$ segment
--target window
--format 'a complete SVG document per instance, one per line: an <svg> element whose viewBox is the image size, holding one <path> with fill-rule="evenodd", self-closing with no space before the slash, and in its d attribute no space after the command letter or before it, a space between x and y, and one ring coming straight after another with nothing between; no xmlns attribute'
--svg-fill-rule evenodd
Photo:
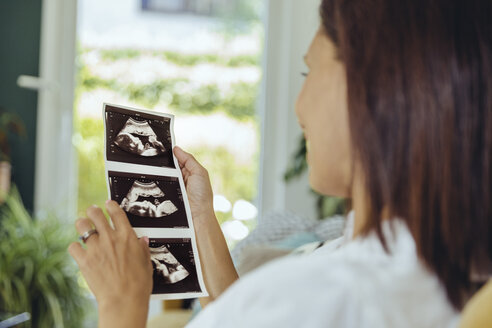
<svg viewBox="0 0 492 328"><path fill-rule="evenodd" d="M257 212L254 202L257 194L260 130L256 107L262 73L261 66L263 27L259 19L260 0L236 0L228 13L211 10L222 1L181 1L95 0L79 1L77 42L78 46L77 63L78 70L74 109L74 141L78 156L78 211L82 216L86 207L96 203L101 206L108 197L103 158L103 123L101 116L103 102L111 103L172 113L176 115L175 132L178 144L195 155L209 171L215 194L214 204L218 217L230 245L245 237L255 225ZM210 16L199 16L183 12L198 12L210 4ZM158 13L145 11L141 9L160 9ZM232 26L230 17L236 17Z"/></svg>
<svg viewBox="0 0 492 328"><path fill-rule="evenodd" d="M222 12L227 11L231 12L240 2L239 1L221 0L141 0L142 9L152 11L160 11L172 13L173 12L186 12L204 15L213 15Z"/></svg>

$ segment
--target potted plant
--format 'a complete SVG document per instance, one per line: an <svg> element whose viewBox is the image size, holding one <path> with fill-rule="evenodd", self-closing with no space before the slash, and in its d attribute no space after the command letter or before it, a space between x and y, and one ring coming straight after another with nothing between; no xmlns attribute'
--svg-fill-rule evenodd
<svg viewBox="0 0 492 328"><path fill-rule="evenodd" d="M14 134L25 137L26 133L25 127L18 115L8 112L4 109L0 107L0 203L2 203L10 188L11 178L11 165L9 135Z"/></svg>
<svg viewBox="0 0 492 328"><path fill-rule="evenodd" d="M52 328L61 328L66 327L81 328L87 325L87 315L93 306L88 299L88 291L82 287L80 283L81 279L76 266L67 251L68 244L76 239L76 233L74 229L58 217L48 215L42 219L34 219L27 211L23 205L17 189L13 186L0 207L0 321L21 313L30 313L32 319L21 327Z"/></svg>

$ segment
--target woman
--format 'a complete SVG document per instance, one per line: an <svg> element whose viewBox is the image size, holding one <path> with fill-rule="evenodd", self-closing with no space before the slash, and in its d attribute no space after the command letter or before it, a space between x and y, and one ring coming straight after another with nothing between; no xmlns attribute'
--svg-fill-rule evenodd
<svg viewBox="0 0 492 328"><path fill-rule="evenodd" d="M487 277L492 253L491 227L492 147L492 7L491 1L427 0L323 0L321 6L322 24L305 58L309 71L295 109L308 142L311 187L324 194L350 197L353 206L344 238L329 243L307 256L288 257L266 265L239 280L212 208L212 193L207 172L192 156L178 148L174 150L183 172L190 201L205 280L210 297L201 301L205 308L189 327L451 327L456 325L460 310L474 291L476 283ZM121 209L113 202L107 202L107 208L116 230L109 227L101 210L93 207L88 210L88 218L77 221L77 229L82 234L95 226L99 233L87 239L87 251L75 242L69 248L97 299L102 327L144 327L151 288L151 267L145 239L138 241Z"/></svg>

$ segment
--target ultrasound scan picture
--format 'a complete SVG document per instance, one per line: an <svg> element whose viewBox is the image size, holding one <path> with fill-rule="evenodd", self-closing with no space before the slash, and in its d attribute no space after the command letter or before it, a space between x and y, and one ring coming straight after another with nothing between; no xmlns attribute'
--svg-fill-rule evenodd
<svg viewBox="0 0 492 328"><path fill-rule="evenodd" d="M171 118L162 116L133 111L109 105L105 105L106 134L106 152L107 160L112 161L154 166L163 167L175 168L172 151L171 122Z"/></svg>
<svg viewBox="0 0 492 328"><path fill-rule="evenodd" d="M122 129L117 135L114 143L123 150L133 154L136 154L141 156L150 157L159 155L167 151L162 142L157 140L157 136L147 121L138 121L132 118L129 118Z"/></svg>
<svg viewBox="0 0 492 328"><path fill-rule="evenodd" d="M158 274L165 284L173 284L182 280L189 276L189 273L184 267L169 251L165 245L158 247L150 247L151 260L152 260L156 273Z"/></svg>
<svg viewBox="0 0 492 328"><path fill-rule="evenodd" d="M168 228L187 228L189 227L179 179L175 177L167 177L120 172L108 171L111 198L117 202L126 213L131 224L134 228L141 227Z"/></svg>
<svg viewBox="0 0 492 328"><path fill-rule="evenodd" d="M133 184L128 193L121 203L121 206L125 211L138 216L155 218L162 217L175 213L178 209L170 200L159 200L166 196L164 192L159 188L155 182L150 182L146 183L141 181L136 180ZM149 200L150 198L153 202Z"/></svg>
<svg viewBox="0 0 492 328"><path fill-rule="evenodd" d="M151 260L153 268L153 294L180 293L197 292L201 291L198 280L193 250L192 251L191 239L187 238L151 238L149 241L149 247L151 256Z"/></svg>

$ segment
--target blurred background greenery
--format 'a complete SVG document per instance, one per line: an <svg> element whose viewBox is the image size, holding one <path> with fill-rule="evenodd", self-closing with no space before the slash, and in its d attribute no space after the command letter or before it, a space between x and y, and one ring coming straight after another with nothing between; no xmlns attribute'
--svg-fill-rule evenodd
<svg viewBox="0 0 492 328"><path fill-rule="evenodd" d="M32 218L25 208L17 190L14 186L4 202L0 207L0 320L25 312L31 313L31 320L22 327L83 327L90 321L86 315L92 311L95 316L95 310L92 303L88 299L88 293L80 279L80 274L75 264L67 252L68 245L77 237L72 225L67 223L63 219L49 215L42 219Z"/></svg>

